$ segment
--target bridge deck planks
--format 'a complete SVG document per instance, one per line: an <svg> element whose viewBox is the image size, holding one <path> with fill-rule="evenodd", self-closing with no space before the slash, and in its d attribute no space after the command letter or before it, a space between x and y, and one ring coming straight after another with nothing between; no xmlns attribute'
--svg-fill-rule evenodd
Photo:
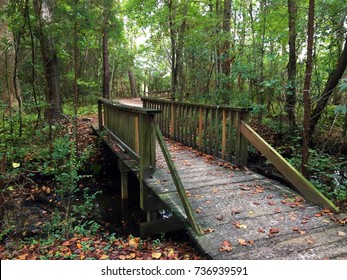
<svg viewBox="0 0 347 280"><path fill-rule="evenodd" d="M225 167L217 161L208 160L190 149L182 148L181 144L169 141L167 143L191 204L202 227L208 231L204 236L198 236L187 224L185 214L162 154L158 146L157 155L157 169L150 179L146 179L146 184L171 210L175 216L184 221L187 231L200 249L213 259L312 259L347 258L347 238L340 233L347 232L346 228L337 225L329 219L329 213L323 213L322 208L302 200L301 196L296 192L280 183L248 170L238 170L229 166ZM231 252L220 251L223 241L230 241L233 247ZM280 232L271 234L271 228Z"/></svg>

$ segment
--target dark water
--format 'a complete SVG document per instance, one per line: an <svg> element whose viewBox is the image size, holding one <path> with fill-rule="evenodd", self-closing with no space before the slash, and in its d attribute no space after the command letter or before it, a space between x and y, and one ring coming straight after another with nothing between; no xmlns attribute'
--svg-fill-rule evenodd
<svg viewBox="0 0 347 280"><path fill-rule="evenodd" d="M129 192L129 199L122 201L120 193L120 182L118 174L116 172L113 180L96 186L94 190L102 192L97 196L94 204L95 210L93 216L94 219L102 226L103 230L121 235L127 235L131 234L137 236L139 235L139 224L145 221L146 217L144 213L139 206L139 184L136 178L128 174Z"/></svg>

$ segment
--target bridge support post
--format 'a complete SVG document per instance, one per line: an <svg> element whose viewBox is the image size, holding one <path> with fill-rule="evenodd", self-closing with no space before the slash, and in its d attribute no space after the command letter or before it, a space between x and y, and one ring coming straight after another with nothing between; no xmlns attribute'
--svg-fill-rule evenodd
<svg viewBox="0 0 347 280"><path fill-rule="evenodd" d="M236 113L235 122L236 131L235 152L235 163L240 166L246 165L247 164L248 152L248 140L242 135L240 130L241 122L244 121L248 121L248 113L247 115L241 112Z"/></svg>
<svg viewBox="0 0 347 280"><path fill-rule="evenodd" d="M124 164L122 160L118 160L118 167L120 171L121 175L121 196L122 200L127 200L128 198L128 174L129 170L127 166Z"/></svg>

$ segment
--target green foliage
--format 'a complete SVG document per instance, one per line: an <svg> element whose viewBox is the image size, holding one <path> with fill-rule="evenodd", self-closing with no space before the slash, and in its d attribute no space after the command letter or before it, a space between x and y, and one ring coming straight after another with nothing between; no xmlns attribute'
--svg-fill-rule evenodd
<svg viewBox="0 0 347 280"><path fill-rule="evenodd" d="M330 155L313 149L310 149L308 168L311 174L310 181L325 195L329 198L336 201L342 201L347 199L347 188L346 190L347 180L344 176L339 175L337 171L338 166L337 159ZM291 164L299 170L300 170L301 161L301 157L300 146L297 150L293 149L294 152L296 152L293 157L288 159Z"/></svg>

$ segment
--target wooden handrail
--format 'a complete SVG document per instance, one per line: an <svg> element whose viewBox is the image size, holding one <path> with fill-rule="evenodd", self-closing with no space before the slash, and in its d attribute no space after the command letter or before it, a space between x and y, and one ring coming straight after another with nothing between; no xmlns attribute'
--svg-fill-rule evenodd
<svg viewBox="0 0 347 280"><path fill-rule="evenodd" d="M143 179L147 177L154 172L155 164L155 146L154 121L154 116L162 111L159 110L147 109L129 106L110 101L101 97L98 101L99 121L99 130L101 131L105 130L117 143L120 148L129 155L128 156L139 164Z"/></svg>
<svg viewBox="0 0 347 280"><path fill-rule="evenodd" d="M334 205L334 203L327 198L310 182L297 170L288 162L272 147L243 120L241 120L239 128L241 133L246 137L248 141L264 155L287 179L304 197L310 201L321 205L326 208L335 212L339 211L338 207Z"/></svg>
<svg viewBox="0 0 347 280"><path fill-rule="evenodd" d="M164 138L158 125L156 123L155 128L157 139L160 146L166 162L168 166L175 185L183 206L189 222L194 230L198 235L202 235L203 231L199 224L193 211L185 190L173 161L172 160L170 153L166 145Z"/></svg>
<svg viewBox="0 0 347 280"><path fill-rule="evenodd" d="M240 125L240 120L247 120L250 112L252 108L244 108L224 106L217 106L179 102L167 100L141 97L145 108L160 109L162 114L155 116L163 135L205 153L239 165L244 165L247 163L248 151L248 145L247 141L242 135L236 127Z"/></svg>

